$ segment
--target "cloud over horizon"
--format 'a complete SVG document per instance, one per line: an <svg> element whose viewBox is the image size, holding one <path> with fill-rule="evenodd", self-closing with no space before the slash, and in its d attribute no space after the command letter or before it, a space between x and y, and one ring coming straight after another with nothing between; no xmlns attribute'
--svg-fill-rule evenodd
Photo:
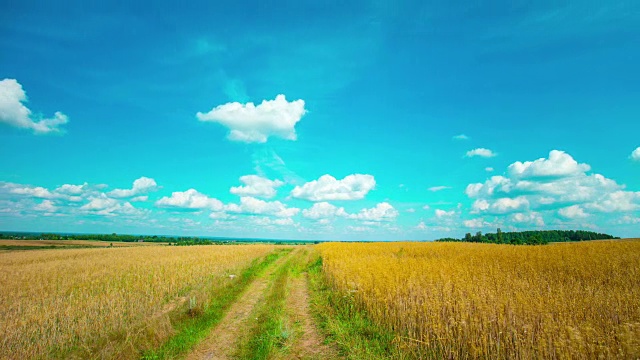
<svg viewBox="0 0 640 360"><path fill-rule="evenodd" d="M328 173L315 180L308 182L301 186L296 186L291 192L291 197L313 201L350 200L358 200L364 198L371 190L375 188L376 183L375 179L372 175L358 174L349 175L339 181Z"/></svg>

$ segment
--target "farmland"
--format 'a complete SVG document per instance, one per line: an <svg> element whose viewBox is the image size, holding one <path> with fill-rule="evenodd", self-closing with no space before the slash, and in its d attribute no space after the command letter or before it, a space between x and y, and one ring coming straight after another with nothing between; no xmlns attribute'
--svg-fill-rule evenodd
<svg viewBox="0 0 640 360"><path fill-rule="evenodd" d="M374 323L396 334L395 340L418 357L453 358L637 358L640 354L640 241L602 241L574 244L558 244L543 246L514 246L479 244L427 244L405 243L381 244L324 244L319 246L323 261L323 269L332 290L352 299L356 306L365 312Z"/></svg>
<svg viewBox="0 0 640 360"><path fill-rule="evenodd" d="M506 358L638 358L640 348L640 240L521 246L471 243L328 243L312 246L243 245L165 246L42 249L29 251L5 251L0 254L0 328L6 329L0 338L0 359L33 358L61 358L158 359L181 358L257 359Z"/></svg>
<svg viewBox="0 0 640 360"><path fill-rule="evenodd" d="M0 358L66 357L71 356L86 357L88 353L102 357L121 358L131 354L131 339L135 340L132 346L144 348L152 346L164 340L173 332L167 314L173 309L195 300L195 305L207 303L209 296L230 281L229 276L249 266L251 262L274 251L274 246L250 246L208 247L162 247L158 246L122 248L46 250L10 252L0 254L0 306L2 310L0 328L4 329L0 345Z"/></svg>

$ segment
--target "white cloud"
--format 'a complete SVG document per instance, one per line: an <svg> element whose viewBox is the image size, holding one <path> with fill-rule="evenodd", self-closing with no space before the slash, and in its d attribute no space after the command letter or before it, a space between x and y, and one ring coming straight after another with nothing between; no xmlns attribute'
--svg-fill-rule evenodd
<svg viewBox="0 0 640 360"><path fill-rule="evenodd" d="M365 221L373 221L377 222L382 221L389 221L395 219L399 214L397 210L393 206L386 202L376 204L376 207L368 209L362 209L359 213L350 215L348 216L352 219L360 220Z"/></svg>
<svg viewBox="0 0 640 360"><path fill-rule="evenodd" d="M424 222L425 221L421 221L415 228L418 230L426 230L428 228Z"/></svg>
<svg viewBox="0 0 640 360"><path fill-rule="evenodd" d="M368 232L372 230L370 227L362 226L348 226L347 229L348 231L353 232Z"/></svg>
<svg viewBox="0 0 640 360"><path fill-rule="evenodd" d="M273 219L272 222L273 224L281 226L289 226L294 224L294 223L293 219L289 218L280 218L276 219Z"/></svg>
<svg viewBox="0 0 640 360"><path fill-rule="evenodd" d="M638 147L631 153L630 158L635 161L640 161L640 147Z"/></svg>
<svg viewBox="0 0 640 360"><path fill-rule="evenodd" d="M490 226L490 224L482 219L483 218L477 218L479 219L475 219L465 220L463 221L463 225L468 228L482 228Z"/></svg>
<svg viewBox="0 0 640 360"><path fill-rule="evenodd" d="M134 202L146 202L148 200L148 196L146 195L142 196L138 196L134 197L129 201Z"/></svg>
<svg viewBox="0 0 640 360"><path fill-rule="evenodd" d="M71 195L79 195L81 194L88 189L88 185L85 181L85 183L81 185L77 185L65 184L55 189L55 193L59 193Z"/></svg>
<svg viewBox="0 0 640 360"><path fill-rule="evenodd" d="M409 208L409 209L404 210L409 213L414 213L417 211L413 208Z"/></svg>
<svg viewBox="0 0 640 360"><path fill-rule="evenodd" d="M34 208L34 210L46 212L50 212L51 213L57 211L57 208L51 200L44 200L39 204L37 204Z"/></svg>
<svg viewBox="0 0 640 360"><path fill-rule="evenodd" d="M147 211L136 208L129 202L120 203L118 200L111 198L104 194L100 194L99 196L91 198L88 203L80 207L80 209L93 214L107 216L123 215L136 216L146 215Z"/></svg>
<svg viewBox="0 0 640 360"><path fill-rule="evenodd" d="M41 198L52 198L55 196L47 188L39 187L21 186L17 184L11 184L19 187L13 187L8 191L13 194L24 195L32 197Z"/></svg>
<svg viewBox="0 0 640 360"><path fill-rule="evenodd" d="M586 164L580 164L576 161L568 154L562 151L556 150L552 150L549 154L549 159L541 158L534 161L520 162L515 162L508 167L509 174L513 177L521 178L544 177L561 177L578 175L590 170L590 166Z"/></svg>
<svg viewBox="0 0 640 360"><path fill-rule="evenodd" d="M437 218L449 217L454 215L455 214L455 210L447 211L439 209L435 209L435 214Z"/></svg>
<svg viewBox="0 0 640 360"><path fill-rule="evenodd" d="M486 166L485 171L489 172L493 172L494 170L494 168L492 167L487 167Z"/></svg>
<svg viewBox="0 0 640 360"><path fill-rule="evenodd" d="M429 210L430 208L431 207L427 204L428 205L424 205L422 208L425 210Z"/></svg>
<svg viewBox="0 0 640 360"><path fill-rule="evenodd" d="M236 218L223 211L218 211L220 212L214 212L210 213L209 218L216 220L220 220L231 219Z"/></svg>
<svg viewBox="0 0 640 360"><path fill-rule="evenodd" d="M451 188L450 186L436 186L428 188L429 191L436 192L448 189L452 189Z"/></svg>
<svg viewBox="0 0 640 360"><path fill-rule="evenodd" d="M549 159L539 159L534 161L516 162L509 166L508 177L500 176L493 176L483 183L469 184L465 191L468 197L477 199L472 206L472 213L487 212L495 214L503 214L515 212L521 212L528 209L565 208L575 205L580 205L582 209L600 212L619 212L632 211L640 208L640 192L624 191L625 186L620 184L599 174L589 174L585 173L591 168L588 164L580 164L569 155L563 152L554 150L549 155ZM566 215L569 210L563 210Z"/></svg>
<svg viewBox="0 0 640 360"><path fill-rule="evenodd" d="M493 151L485 148L478 148L471 150L467 151L466 155L464 156L468 157L472 157L476 156L488 158L491 157L495 157L496 155Z"/></svg>
<svg viewBox="0 0 640 360"><path fill-rule="evenodd" d="M343 207L337 207L327 202L320 202L314 204L311 208L302 210L302 215L307 218L314 219L327 219L337 217L345 217L349 215L346 212Z"/></svg>
<svg viewBox="0 0 640 360"><path fill-rule="evenodd" d="M537 212L530 212L526 213L516 213L511 215L511 222L518 224L533 224L536 226L541 227L545 225L544 220L541 215Z"/></svg>
<svg viewBox="0 0 640 360"><path fill-rule="evenodd" d="M196 116L201 121L217 122L226 127L230 130L228 138L234 141L265 143L271 135L290 140L297 140L295 125L302 117L306 113L304 100L299 100L288 102L284 95L279 95L273 100L265 100L260 104L256 106L251 102L244 104L233 102L217 106L207 113L198 112Z"/></svg>
<svg viewBox="0 0 640 360"><path fill-rule="evenodd" d="M16 127L31 130L36 134L61 133L60 127L68 122L68 117L60 112L56 112L53 118L48 118L42 119L41 116L34 116L31 111L24 105L28 100L26 94L21 85L14 79L5 79L0 82L0 122Z"/></svg>
<svg viewBox="0 0 640 360"><path fill-rule="evenodd" d="M278 201L269 202L251 197L242 197L240 200L240 205L234 204L230 204L225 207L227 211L232 212L255 215L267 215L281 217L291 217L296 215L301 210L297 208L290 208L286 205Z"/></svg>
<svg viewBox="0 0 640 360"><path fill-rule="evenodd" d="M267 198L271 198L275 196L277 192L276 188L282 186L284 182L277 180L272 180L256 175L245 175L240 178L240 181L246 185L243 186L233 187L229 190L233 194L241 196L254 196Z"/></svg>
<svg viewBox="0 0 640 360"><path fill-rule="evenodd" d="M467 140L471 139L466 135L464 134L461 134L451 137L455 140Z"/></svg>
<svg viewBox="0 0 640 360"><path fill-rule="evenodd" d="M588 217L588 214L584 212L584 210L578 205L571 205L573 206L566 207L558 210L558 214L565 218L571 219L584 218Z"/></svg>
<svg viewBox="0 0 640 360"><path fill-rule="evenodd" d="M514 198L500 198L498 199L490 205L489 210L495 213L499 214L510 213L516 211L521 211L529 207L529 202L525 196L521 196Z"/></svg>
<svg viewBox="0 0 640 360"><path fill-rule="evenodd" d="M629 215L625 215L616 222L619 224L640 224L640 217L634 217Z"/></svg>
<svg viewBox="0 0 640 360"><path fill-rule="evenodd" d="M259 226L271 227L275 225L276 226L293 226L297 225L292 218L278 218L274 219L267 217L256 217L252 219L253 223Z"/></svg>
<svg viewBox="0 0 640 360"><path fill-rule="evenodd" d="M155 202L156 206L163 207L186 209L209 209L215 211L223 211L224 205L219 199L211 198L201 193L194 189L190 189L183 192L173 192L171 197L164 197Z"/></svg>
<svg viewBox="0 0 640 360"><path fill-rule="evenodd" d="M132 189L116 189L108 193L109 196L117 198L121 198L130 197L150 192L155 190L158 188L157 184L153 178L143 177L136 179L133 183Z"/></svg>
<svg viewBox="0 0 640 360"><path fill-rule="evenodd" d="M297 186L291 191L291 196L312 201L347 200L358 200L364 198L368 192L374 188L376 184L374 177L370 175L355 174L347 176L343 180L338 180L332 176L327 174L322 176L317 180L305 183L303 186Z"/></svg>
<svg viewBox="0 0 640 360"><path fill-rule="evenodd" d="M640 192L632 192L619 190L606 194L596 201L584 205L589 209L610 213L613 212L624 212L636 210L640 208Z"/></svg>
<svg viewBox="0 0 640 360"><path fill-rule="evenodd" d="M118 204L118 200L110 198L103 194L102 196L91 199L89 202L81 207L82 210L95 211L103 210L111 208L115 208Z"/></svg>

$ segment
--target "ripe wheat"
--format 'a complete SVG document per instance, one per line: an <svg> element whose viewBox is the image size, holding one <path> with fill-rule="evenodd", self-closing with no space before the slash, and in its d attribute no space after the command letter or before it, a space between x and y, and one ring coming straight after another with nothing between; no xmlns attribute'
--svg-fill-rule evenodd
<svg viewBox="0 0 640 360"><path fill-rule="evenodd" d="M458 358L524 359L539 358L561 359L610 358L639 358L640 351L640 241L604 241L600 242L558 244L543 246L519 246L461 243L423 243L323 244L319 246L323 259L323 270L334 289L348 295L378 323L395 331L403 343L421 347L438 358Z"/></svg>

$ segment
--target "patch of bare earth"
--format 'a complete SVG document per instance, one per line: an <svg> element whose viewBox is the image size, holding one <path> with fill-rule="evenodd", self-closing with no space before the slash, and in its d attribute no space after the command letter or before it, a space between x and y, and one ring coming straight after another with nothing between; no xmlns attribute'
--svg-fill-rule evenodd
<svg viewBox="0 0 640 360"><path fill-rule="evenodd" d="M339 359L338 351L334 348L328 345L324 344L324 337L319 333L311 315L309 303L310 303L308 285L306 274L302 274L302 276L290 278L290 292L287 301L287 308L291 315L291 321L299 327L300 333L286 355L286 359Z"/></svg>
<svg viewBox="0 0 640 360"><path fill-rule="evenodd" d="M218 360L231 359L234 352L237 346L237 341L250 321L250 316L257 303L264 297L267 288L271 279L271 275L291 256L290 254L279 259L270 267L268 271L250 285L244 293L229 309L226 315L221 321L212 331L207 338L198 345L186 358L189 360L204 359L211 360Z"/></svg>

